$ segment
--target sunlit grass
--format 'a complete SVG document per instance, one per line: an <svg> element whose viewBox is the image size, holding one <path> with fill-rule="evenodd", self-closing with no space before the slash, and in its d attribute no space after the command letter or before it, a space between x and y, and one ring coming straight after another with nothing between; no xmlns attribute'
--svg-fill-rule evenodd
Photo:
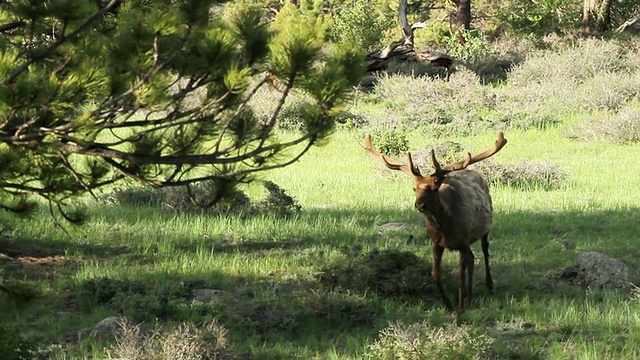
<svg viewBox="0 0 640 360"><path fill-rule="evenodd" d="M45 214L29 220L4 219L13 223L12 234L27 247L37 247L43 252L64 248L69 259L75 259L50 280L38 279L52 290L46 302L64 317L45 309L33 309L32 330L54 342L63 340L65 333L86 329L111 314L105 304L79 313L66 313L64 297L70 297L92 279L105 277L148 284L152 289L191 280L274 307L275 320L306 331L294 334L279 328L270 334L248 336L229 322L235 349L265 357L284 355L300 358L359 359L377 332L392 320L416 321L428 318L435 326L449 320L439 303L404 303L367 294L350 299L317 285L315 275L326 264L349 260L354 252L385 248L411 251L428 260L431 255L421 215L412 210L412 180L402 174L389 174L362 150L360 139L349 133L336 133L329 145L317 148L295 165L266 175L299 201L304 211L287 220L264 215L246 218L173 213L153 208L124 208L113 206L92 209L88 225L69 228L70 239ZM640 251L633 243L639 229L638 216L640 165L630 154L638 153L640 145L589 144L561 138L556 131L506 132L509 143L495 158L495 162L510 163L543 159L563 165L571 176L557 189L546 191L514 189L504 186L493 187L495 218L491 239L493 273L496 283L496 295L488 298L483 286L484 274L481 263L476 268L476 301L461 319L495 336L499 353L528 358L575 359L630 358L639 354L640 303L622 294L591 292L545 278L550 271L573 263L580 251L598 250L633 264ZM374 327L352 327L343 312L351 306L371 308ZM104 344L83 340L78 348L57 358L89 358L88 353L97 352ZM489 133L457 140L478 152L491 144L496 135ZM453 293L457 255L447 251L444 262L446 287ZM178 304L173 315L177 320L197 322L204 314L186 304ZM379 233L376 224L398 220L415 225L396 232ZM328 324L305 313L313 309L324 312L327 305L339 313ZM423 149L434 141L414 135L410 147ZM216 316L216 306L207 308L205 317ZM5 270L5 279L21 275ZM249 192L260 193L257 183ZM406 242L410 234L418 241ZM531 329L521 327L525 323L533 324ZM141 312L140 318L154 320ZM309 327L299 323L305 318Z"/></svg>

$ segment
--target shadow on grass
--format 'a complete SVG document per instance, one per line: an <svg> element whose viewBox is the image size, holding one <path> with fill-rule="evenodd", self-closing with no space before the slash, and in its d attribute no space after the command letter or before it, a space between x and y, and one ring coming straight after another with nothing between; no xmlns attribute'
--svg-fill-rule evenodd
<svg viewBox="0 0 640 360"><path fill-rule="evenodd" d="M383 305L364 296L321 291L318 282L299 280L276 280L270 277L258 276L252 277L231 275L224 273L208 274L209 278L225 278L218 283L191 275L175 275L162 272L143 272L133 278L119 279L103 277L83 281L70 291L75 294L78 310L87 313L110 313L124 316L135 323L153 324L158 320L165 323L186 322L200 323L215 317L228 331L230 344L269 343L285 341L295 347L306 347L310 343L315 343L319 350L330 342L332 346L339 346L341 341L331 339L344 338L345 333L354 332L373 337L379 319L384 315ZM215 289L217 296L200 302L195 294L202 289ZM260 358L260 352L270 350L264 346L255 353L245 353L247 348L242 348L240 358Z"/></svg>
<svg viewBox="0 0 640 360"><path fill-rule="evenodd" d="M218 318L229 331L232 344L260 344L283 341L311 351L330 351L336 348L348 349L350 338L372 338L390 320L416 317L406 309L423 308L425 313L441 307L439 297L435 294L430 274L429 241L421 245L409 244L391 249L347 252L333 263L317 264L318 276L313 279L231 275L225 272L175 275L153 270L149 267L137 270L133 277L125 279L99 278L72 284L67 291L75 296L77 310L87 314L111 312L128 316L137 321L155 320L200 322L208 318ZM478 243L473 245L477 265L475 279L476 299L494 299L502 310L517 301L558 297L581 300L586 293L580 288L546 279L546 273L574 262L579 251L596 250L631 263L640 255L640 249L631 245L637 237L640 215L639 207L624 210L551 212L496 212L492 234L492 273L497 282L495 297L489 297L484 286L484 269ZM400 245L410 236L427 239L422 226L414 226L392 233L365 238L355 232L359 228L374 227L382 222L402 221L417 225L423 222L421 215L412 211L322 209L307 211L296 220L316 224L320 218L334 220L336 228L315 229L281 241L250 239L238 243L209 240L203 245L216 250L211 254L232 252L249 255L256 252L269 254L282 249L294 251L313 250L319 243L336 247L355 246L348 241L376 243L377 236L395 238ZM81 245L48 239L14 239L9 244L0 242L6 248L20 244L23 253L29 249L35 254L50 256L69 249L107 259L112 258L114 249L107 246ZM443 267L443 281L450 296L456 296L455 276L457 253L449 252ZM198 288L222 289L223 297L204 303L192 301L193 291ZM195 252L195 246L176 244L178 251ZM536 359L535 354L524 352L514 357ZM340 225L344 219L350 219L350 227ZM470 308L478 308L483 301L476 301ZM190 244L198 243L194 239L188 239ZM341 261L349 266L339 267ZM257 353L246 356L261 357Z"/></svg>

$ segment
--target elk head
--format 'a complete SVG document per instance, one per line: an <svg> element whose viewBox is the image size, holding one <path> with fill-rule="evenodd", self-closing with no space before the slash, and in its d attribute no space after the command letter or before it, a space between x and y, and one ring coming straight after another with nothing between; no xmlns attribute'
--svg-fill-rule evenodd
<svg viewBox="0 0 640 360"><path fill-rule="evenodd" d="M415 183L414 190L416 195L415 208L421 212L434 211L428 207L437 205L437 201L433 201L438 197L437 192L443 182L446 175L452 172L465 169L470 165L488 158L499 151L508 141L504 138L503 132L498 132L498 138L495 142L494 146L481 153L473 156L469 153L465 159L456 163L452 163L442 167L436 158L434 150L431 150L431 160L435 170L430 176L423 176L420 172L419 168L413 163L411 153L408 153L408 164L405 164L398 160L385 156L374 149L371 143L370 135L366 135L365 140L365 150L374 157L382 161L389 169L402 171L414 177Z"/></svg>

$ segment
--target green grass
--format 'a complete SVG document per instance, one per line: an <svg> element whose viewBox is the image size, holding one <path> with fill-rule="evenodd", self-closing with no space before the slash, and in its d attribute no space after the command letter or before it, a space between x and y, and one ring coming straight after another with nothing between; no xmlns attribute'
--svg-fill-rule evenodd
<svg viewBox="0 0 640 360"><path fill-rule="evenodd" d="M25 252L39 255L64 254L66 261L49 266L46 275L33 266L4 265L3 281L27 280L44 289L46 295L14 319L30 326L24 331L46 343L63 343L63 350L53 357L71 359L91 358L90 353L100 353L106 345L81 334L103 318L121 311L135 321L198 322L217 317L229 331L229 341L237 357L264 358L361 358L380 330L394 320L413 322L425 320L437 327L451 320L436 296L422 299L395 298L321 285L316 274L327 266L345 263L376 248L412 252L430 263L430 251L421 216L412 210L412 179L388 174L361 149L361 140L350 133L339 132L325 147L317 148L293 166L265 175L300 201L304 211L289 220L262 216L245 219L188 214L171 214L152 208L105 207L92 209L89 224L70 229L71 238L55 228L47 214L26 221L7 217L2 220L13 228L4 235ZM476 301L459 320L493 336L495 353L507 358L583 359L630 358L639 356L640 303L622 294L586 290L544 277L550 271L571 264L581 250L601 251L633 265L640 252L634 244L639 229L640 195L636 190L640 165L632 155L640 150L640 144L622 145L575 142L561 137L558 130L505 133L510 143L494 158L500 162L552 159L570 171L570 178L560 187L549 191L517 190L506 187L492 188L496 218L491 239L496 295L488 296L483 286L484 274L481 263L476 267ZM191 304L180 296L186 282L199 282L207 287L224 290L230 298L219 304ZM87 291L87 283L104 276L119 283L113 286L127 294L107 303L97 303ZM443 265L447 289L454 295L457 255L447 251ZM482 150L496 135L489 133L457 140L475 151ZM402 231L379 234L375 225L393 220L416 224ZM433 139L411 136L411 149L427 146ZM523 328L522 323L533 323L534 329ZM257 185L248 192L261 193ZM157 300L168 296L168 305ZM423 281L431 282L427 271ZM411 234L417 241L406 241Z"/></svg>
<svg viewBox="0 0 640 360"><path fill-rule="evenodd" d="M61 231L45 211L27 220L0 213L0 251L11 257L0 257L1 284L34 290L41 296L27 305L0 299L0 347L11 341L40 350L43 359L107 359L115 343L91 338L88 331L104 317L123 315L146 329L188 323L200 326L215 319L227 330L228 346L235 359L363 359L390 324L426 324L434 328L432 346L450 346L455 333L439 345L437 326L452 331L453 316L445 311L430 278L430 241L426 236L423 216L413 210L413 180L402 173L391 172L369 157L362 147L365 132L396 127L407 134L410 151L418 154L446 140L458 142L465 151L480 152L494 142L497 128L504 129L508 144L491 160L503 164L547 163L559 166L569 176L552 187L493 185L494 225L490 236L495 295L487 294L479 245L472 246L476 254L475 301L458 320L458 335L483 334L491 339L490 359L627 359L640 358L640 300L627 294L585 289L547 276L555 270L572 265L581 251L598 251L623 260L636 272L632 280L637 283L640 248L636 245L640 226L640 161L640 143L567 137L567 129L580 133L579 124L597 133L599 114L619 116L618 109L638 108L637 82L640 69L631 49L620 70L609 68L606 53L593 61L572 62L608 45L587 42L564 54L541 53L518 65L504 84L484 88L470 70L453 75L449 83L425 78L393 77L382 79L377 93L362 96L354 112L370 126L353 130L340 129L326 146L311 149L300 161L284 169L263 174L261 180L273 181L299 202L303 210L287 219L263 213L250 217L171 212L161 207L90 204L88 223ZM442 271L447 291L454 297L457 254L446 251ZM219 300L208 304L190 302L188 295L193 288L219 289L225 292ZM254 200L262 199L267 191L257 182L243 189ZM404 222L410 225L400 231L380 232L377 225L389 222ZM451 127L438 127L429 120L455 118ZM549 65L560 59L567 64L564 70ZM543 83L534 80L547 78L555 80ZM429 164L420 164L428 174ZM424 134L441 134L440 139Z"/></svg>

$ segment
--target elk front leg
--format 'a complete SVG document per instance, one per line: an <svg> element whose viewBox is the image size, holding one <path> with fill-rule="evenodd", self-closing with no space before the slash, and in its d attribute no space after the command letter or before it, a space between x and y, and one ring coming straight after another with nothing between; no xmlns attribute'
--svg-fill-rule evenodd
<svg viewBox="0 0 640 360"><path fill-rule="evenodd" d="M470 248L460 249L458 280L458 309L460 312L464 311L465 305L465 297L470 305L473 295L473 265L474 257L472 252ZM468 274L468 281L467 294L464 293L465 289L465 275Z"/></svg>
<svg viewBox="0 0 640 360"><path fill-rule="evenodd" d="M441 282L440 273L440 267L443 254L445 248L440 246L434 242L432 252L433 257L432 272L432 276L440 293L444 303L448 310L451 311L453 310L453 306L450 300L446 294Z"/></svg>
<svg viewBox="0 0 640 360"><path fill-rule="evenodd" d="M485 270L486 274L486 286L489 291L490 294L493 294L493 282L490 270L489 261L489 250L488 233L483 236L483 237L481 241L482 249L484 257Z"/></svg>

